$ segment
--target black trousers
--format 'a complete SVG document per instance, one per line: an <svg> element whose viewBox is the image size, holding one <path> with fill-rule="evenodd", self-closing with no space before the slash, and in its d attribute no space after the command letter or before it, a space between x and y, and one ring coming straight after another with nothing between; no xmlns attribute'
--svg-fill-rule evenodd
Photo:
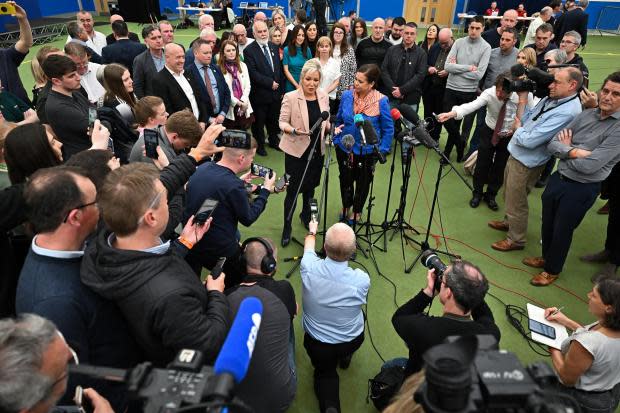
<svg viewBox="0 0 620 413"><path fill-rule="evenodd" d="M280 100L268 103L260 102L251 103L254 111L255 121L251 128L252 134L257 141L259 147L264 147L266 141L265 126L267 130L267 138L270 145L275 146L279 145L278 134L280 132L278 123L280 111L281 103Z"/></svg>
<svg viewBox="0 0 620 413"><path fill-rule="evenodd" d="M433 113L438 114L443 113L443 103L445 88L445 86L435 86L431 85L423 94L424 116L425 119L430 119L433 128L429 133L434 140L439 141L442 125L443 124L435 120Z"/></svg>
<svg viewBox="0 0 620 413"><path fill-rule="evenodd" d="M306 332L304 336L304 346L314 368L314 390L318 400L321 412L325 412L327 408L331 407L336 408L340 413L339 384L339 377L337 371L338 361L353 354L362 344L364 340L364 332L350 342L334 344L323 343L313 338Z"/></svg>
<svg viewBox="0 0 620 413"><path fill-rule="evenodd" d="M493 130L485 124L480 130L480 139L476 164L473 180L474 186L474 194L482 196L484 193L484 185L487 185L486 197L495 197L503 183L504 171L509 155L507 148L510 138L500 139L496 146L492 145Z"/></svg>
<svg viewBox="0 0 620 413"><path fill-rule="evenodd" d="M449 157L454 146L456 146L457 154L462 157L474 119L475 113L466 116L462 121L453 119L446 121L444 125L448 133L448 138L445 149L445 154ZM443 112L447 112L451 111L453 106L461 105L475 100L477 96L475 92L462 92L450 89L446 89L444 94L443 105ZM461 126L463 131L461 134Z"/></svg>
<svg viewBox="0 0 620 413"><path fill-rule="evenodd" d="M310 222L310 200L314 197L315 189L320 183L323 165L324 156L314 156L309 165L303 182L300 181L307 161L307 154L304 154L300 159L288 154L285 154L285 172L290 175L289 183L284 201L284 226L290 228L291 222L287 220L289 213L294 216L295 193L301 183L300 191L303 201L301 211L302 220L305 222ZM316 150L320 151L318 141ZM293 213L289 212L293 208Z"/></svg>
<svg viewBox="0 0 620 413"><path fill-rule="evenodd" d="M328 33L328 29L327 22L325 17L326 11L326 7L327 3L326 0L314 0L313 7L315 11L317 27L318 31L318 36L326 36Z"/></svg>
<svg viewBox="0 0 620 413"><path fill-rule="evenodd" d="M350 155L337 146L336 149L336 154L339 167L339 173L340 189L343 209L353 207L353 213L361 213L367 198L369 190L374 174L375 165L377 160L374 154L362 155Z"/></svg>
<svg viewBox="0 0 620 413"><path fill-rule="evenodd" d="M610 261L615 265L620 266L620 162L613 169L609 177L603 182L607 188L607 194L609 202L609 210L607 230L607 237L605 243L605 249L610 252Z"/></svg>
<svg viewBox="0 0 620 413"><path fill-rule="evenodd" d="M562 271L572 240L573 232L579 225L585 215L594 203L600 191L600 182L594 183L579 183L563 177L557 171L552 174L542 196L542 251L545 262L544 270L551 274L558 274Z"/></svg>
<svg viewBox="0 0 620 413"><path fill-rule="evenodd" d="M233 255L226 257L227 258L223 268L223 271L225 275L225 288L227 289L239 284L247 273L245 268L241 268L240 264L240 257L243 252L239 246ZM191 250L186 257L186 260L190 266L198 276L200 278L203 267L210 270L214 267L220 257L217 255L194 253Z"/></svg>

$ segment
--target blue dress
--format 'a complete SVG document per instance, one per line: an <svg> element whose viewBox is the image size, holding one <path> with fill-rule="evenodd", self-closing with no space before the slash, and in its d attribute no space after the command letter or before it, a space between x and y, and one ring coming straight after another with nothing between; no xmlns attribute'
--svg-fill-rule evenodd
<svg viewBox="0 0 620 413"><path fill-rule="evenodd" d="M297 46L297 52L294 57L289 55L289 48L287 47L284 48L283 61L283 65L288 65L288 69L290 73L297 83L299 83L301 71L304 65L311 57L311 53L308 47L306 51L307 54L304 57L301 47ZM286 92L294 91L296 89L294 85L287 79L286 84Z"/></svg>

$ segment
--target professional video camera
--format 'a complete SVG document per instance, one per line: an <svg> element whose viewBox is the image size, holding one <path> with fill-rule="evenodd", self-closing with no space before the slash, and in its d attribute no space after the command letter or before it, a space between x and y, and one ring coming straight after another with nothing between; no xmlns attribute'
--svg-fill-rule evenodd
<svg viewBox="0 0 620 413"><path fill-rule="evenodd" d="M514 65L509 69L514 80L504 79L502 89L509 92L521 92L525 91L534 93L537 96L546 96L548 93L548 88L554 79L554 75L548 72L549 69L572 67L580 68L579 64L570 64L548 65L545 62L540 68L534 67L529 69L521 64Z"/></svg>
<svg viewBox="0 0 620 413"><path fill-rule="evenodd" d="M444 343L429 349L423 356L426 365L425 382L418 388L413 397L416 402L422 405L425 412L433 413L438 412L464 413L477 412L533 412L537 413L554 412L580 412L579 404L571 397L556 390L557 378L550 366L543 362L536 362L524 368L514 353L498 350L497 342L493 336L487 335L450 337Z"/></svg>

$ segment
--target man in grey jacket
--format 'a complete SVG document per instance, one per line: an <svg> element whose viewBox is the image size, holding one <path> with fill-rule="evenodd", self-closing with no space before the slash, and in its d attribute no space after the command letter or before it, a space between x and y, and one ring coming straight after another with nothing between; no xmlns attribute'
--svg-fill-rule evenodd
<svg viewBox="0 0 620 413"><path fill-rule="evenodd" d="M453 107L472 101L477 97L478 84L486 72L491 52L491 46L480 37L484 26L484 20L482 16L477 16L472 19L468 28L468 36L455 41L445 64L445 70L449 73L444 98L444 112L449 112ZM449 157L453 147L457 147L457 161L462 163L465 148L473 121L473 115L468 115L463 122L463 130L468 132L462 136L460 131L461 121L451 119L444 124L449 134L445 150L445 154Z"/></svg>
<svg viewBox="0 0 620 413"><path fill-rule="evenodd" d="M163 48L163 39L160 31L156 26L150 25L144 27L142 31L143 38L147 46L147 50L136 56L133 62L133 70L134 92L138 98L154 95L153 91L152 78L164 67L165 63Z"/></svg>

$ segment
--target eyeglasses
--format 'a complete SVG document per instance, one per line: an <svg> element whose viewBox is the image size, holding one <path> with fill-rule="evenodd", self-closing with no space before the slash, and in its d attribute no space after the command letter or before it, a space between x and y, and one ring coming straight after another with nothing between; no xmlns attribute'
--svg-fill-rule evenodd
<svg viewBox="0 0 620 413"><path fill-rule="evenodd" d="M155 207L159 202L163 193L163 191L159 191L153 198L146 209L145 212L151 209L154 209ZM144 214L143 214L138 221L138 225L141 225L144 220Z"/></svg>
<svg viewBox="0 0 620 413"><path fill-rule="evenodd" d="M72 211L76 209L80 209L85 208L92 205L96 205L98 201L94 201L89 203L83 204L80 205L70 209L67 213L63 221L63 223L66 223L68 219L71 212Z"/></svg>
<svg viewBox="0 0 620 413"><path fill-rule="evenodd" d="M576 45L577 43L572 41L566 40L561 40L561 42L559 43L564 44L574 44Z"/></svg>
<svg viewBox="0 0 620 413"><path fill-rule="evenodd" d="M344 35L344 32L342 31L334 31L334 35Z"/></svg>

